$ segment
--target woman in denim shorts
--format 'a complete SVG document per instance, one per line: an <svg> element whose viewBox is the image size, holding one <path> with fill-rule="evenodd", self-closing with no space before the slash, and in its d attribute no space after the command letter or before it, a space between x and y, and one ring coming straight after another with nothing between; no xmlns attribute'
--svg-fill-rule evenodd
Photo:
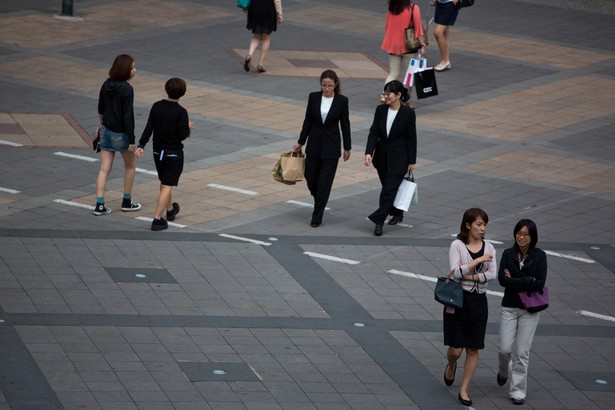
<svg viewBox="0 0 615 410"><path fill-rule="evenodd" d="M131 193L133 187L136 169L134 122L133 102L134 98L133 88L128 82L136 73L134 59L128 55L123 54L116 57L109 71L109 77L102 85L99 96L98 111L101 125L98 131L100 135L100 167L96 182L96 202L94 214L98 216L111 213L111 209L105 206L104 197L107 181L116 152L120 152L124 162L124 192L121 210L127 212L140 210L142 205L132 202Z"/></svg>

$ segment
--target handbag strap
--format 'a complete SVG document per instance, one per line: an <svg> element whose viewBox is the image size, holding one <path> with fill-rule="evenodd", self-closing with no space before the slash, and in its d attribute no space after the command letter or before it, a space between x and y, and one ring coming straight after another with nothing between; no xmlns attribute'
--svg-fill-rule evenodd
<svg viewBox="0 0 615 410"><path fill-rule="evenodd" d="M415 5L411 3L411 7L410 10L411 14L409 24L407 28L406 29L414 28L413 15L413 10Z"/></svg>

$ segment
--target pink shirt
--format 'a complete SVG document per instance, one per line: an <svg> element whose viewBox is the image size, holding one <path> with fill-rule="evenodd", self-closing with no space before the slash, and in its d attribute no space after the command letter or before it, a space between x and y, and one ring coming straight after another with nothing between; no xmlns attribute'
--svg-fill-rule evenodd
<svg viewBox="0 0 615 410"><path fill-rule="evenodd" d="M415 29L415 35L418 39L423 33L420 11L418 6L415 5L403 10L399 15L393 15L389 10L387 13L386 20L385 33L381 48L391 54L399 55L411 52L405 45L404 31L410 24L410 9L413 8L413 18Z"/></svg>

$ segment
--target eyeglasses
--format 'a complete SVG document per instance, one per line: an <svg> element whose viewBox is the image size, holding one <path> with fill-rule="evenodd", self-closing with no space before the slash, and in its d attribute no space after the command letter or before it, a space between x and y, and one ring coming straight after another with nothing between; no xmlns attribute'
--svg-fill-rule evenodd
<svg viewBox="0 0 615 410"><path fill-rule="evenodd" d="M392 91L384 91L383 94L387 95L394 94L396 93Z"/></svg>
<svg viewBox="0 0 615 410"><path fill-rule="evenodd" d="M521 237L530 237L530 235L531 234L522 232L518 232L517 231L516 236Z"/></svg>
<svg viewBox="0 0 615 410"><path fill-rule="evenodd" d="M321 87L326 88L335 88L336 85L334 84L322 84L321 82Z"/></svg>

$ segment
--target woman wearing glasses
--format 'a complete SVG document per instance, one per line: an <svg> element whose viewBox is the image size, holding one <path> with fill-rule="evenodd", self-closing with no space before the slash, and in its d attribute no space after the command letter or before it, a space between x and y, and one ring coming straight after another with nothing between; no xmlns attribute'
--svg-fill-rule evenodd
<svg viewBox="0 0 615 410"><path fill-rule="evenodd" d="M388 215L392 216L389 221L389 225L394 225L403 220L403 211L392 206L398 189L406 173L413 170L415 166L417 153L416 118L414 110L408 107L409 93L400 81L392 80L384 86L385 103L377 107L369 133L365 151L364 164L369 167L372 163L377 171L382 187L379 199L379 208L367 217L375 224L374 234L380 237L383 233L383 225Z"/></svg>
<svg viewBox="0 0 615 410"><path fill-rule="evenodd" d="M339 160L343 141L343 158L345 162L350 158L351 142L351 136L349 116L349 106L347 97L340 94L340 81L336 73L331 70L325 70L320 77L321 91L310 93L307 106L305 117L298 141L292 148L293 153L300 151L307 141L305 171L304 176L311 194L314 198L314 208L311 220L311 227L318 227L322 222L324 211L329 198Z"/></svg>
<svg viewBox="0 0 615 410"><path fill-rule="evenodd" d="M539 312L532 313L525 310L519 297L519 292L542 290L545 284L547 273L547 261L545 252L536 247L538 239L537 228L534 222L528 219L521 219L513 229L515 243L512 247L505 250L502 256L498 277L500 283L505 289L501 305L499 335L499 370L496 379L498 385L503 386L511 375L509 394L513 404L520 405L524 403L527 390L527 379L530 349L540 316Z"/></svg>

